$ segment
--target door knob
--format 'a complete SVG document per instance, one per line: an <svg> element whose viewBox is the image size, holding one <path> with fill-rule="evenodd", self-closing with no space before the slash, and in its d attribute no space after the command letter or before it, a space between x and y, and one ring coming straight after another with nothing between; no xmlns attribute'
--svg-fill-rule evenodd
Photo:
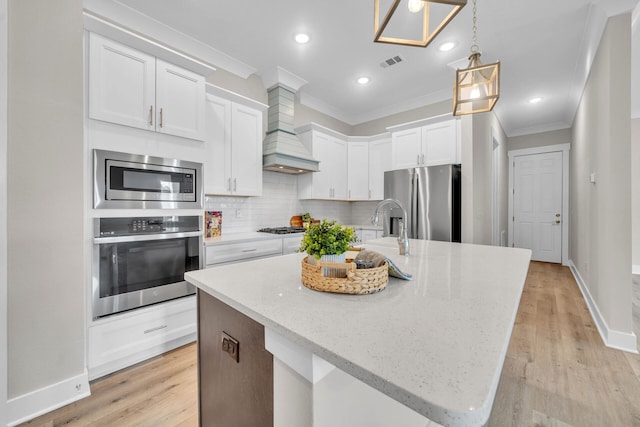
<svg viewBox="0 0 640 427"><path fill-rule="evenodd" d="M559 213L558 213L554 216L559 217L562 215Z"/></svg>
<svg viewBox="0 0 640 427"><path fill-rule="evenodd" d="M556 224L560 224L561 221L560 220L556 220L555 223Z"/></svg>

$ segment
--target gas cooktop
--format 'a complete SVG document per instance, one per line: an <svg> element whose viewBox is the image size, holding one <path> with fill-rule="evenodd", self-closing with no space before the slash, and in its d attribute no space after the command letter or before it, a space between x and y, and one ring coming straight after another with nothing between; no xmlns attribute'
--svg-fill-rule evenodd
<svg viewBox="0 0 640 427"><path fill-rule="evenodd" d="M263 232L273 234L288 234L299 233L303 233L307 230L303 227L274 227L270 228L263 228L257 231L259 232Z"/></svg>

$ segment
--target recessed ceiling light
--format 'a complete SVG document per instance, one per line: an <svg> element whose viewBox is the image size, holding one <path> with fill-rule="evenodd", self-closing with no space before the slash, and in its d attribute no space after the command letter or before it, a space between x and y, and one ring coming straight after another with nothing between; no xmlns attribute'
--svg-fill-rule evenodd
<svg viewBox="0 0 640 427"><path fill-rule="evenodd" d="M452 50L455 46L456 44L453 42L446 42L442 44L441 44L438 49L443 52L446 52Z"/></svg>
<svg viewBox="0 0 640 427"><path fill-rule="evenodd" d="M369 83L370 82L370 78L366 76L360 76L362 77L358 77L356 81L357 81L357 83L361 85L365 85Z"/></svg>
<svg viewBox="0 0 640 427"><path fill-rule="evenodd" d="M529 104L530 103L534 104L540 102L542 99L542 97L534 97L529 100Z"/></svg>
<svg viewBox="0 0 640 427"><path fill-rule="evenodd" d="M295 33L294 39L297 43L301 44L305 44L309 42L310 41L310 37L308 34L304 33L297 33L296 35Z"/></svg>

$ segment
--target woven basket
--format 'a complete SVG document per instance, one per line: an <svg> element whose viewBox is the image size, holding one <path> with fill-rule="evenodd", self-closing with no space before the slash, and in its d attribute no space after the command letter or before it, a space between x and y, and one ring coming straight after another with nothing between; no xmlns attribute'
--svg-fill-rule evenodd
<svg viewBox="0 0 640 427"><path fill-rule="evenodd" d="M386 262L381 266L376 268L360 269L356 269L356 264L352 262L342 263L335 263L319 261L314 265L307 263L307 256L302 261L302 283L308 288L318 291L351 294L369 294L381 291L386 285L388 281L388 265ZM328 277L324 277L322 273L322 267L338 268L346 270L346 277L342 278Z"/></svg>

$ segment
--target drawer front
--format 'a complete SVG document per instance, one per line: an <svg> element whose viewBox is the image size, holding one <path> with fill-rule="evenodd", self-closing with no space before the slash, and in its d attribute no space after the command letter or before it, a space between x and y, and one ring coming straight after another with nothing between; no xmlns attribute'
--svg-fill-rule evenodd
<svg viewBox="0 0 640 427"><path fill-rule="evenodd" d="M188 297L173 304L159 305L152 310L146 310L139 314L106 319L89 327L89 362L90 368L122 359L150 347L170 341L195 332L197 327L195 301L195 297Z"/></svg>
<svg viewBox="0 0 640 427"><path fill-rule="evenodd" d="M282 255L282 239L279 238L275 239L270 239L237 243L222 245L214 245L206 247L206 264L207 266L256 258L278 255Z"/></svg>
<svg viewBox="0 0 640 427"><path fill-rule="evenodd" d="M283 255L285 255L297 252L297 251L300 246L301 241L304 235L305 234L301 233L292 237L283 237L283 247L282 251Z"/></svg>

